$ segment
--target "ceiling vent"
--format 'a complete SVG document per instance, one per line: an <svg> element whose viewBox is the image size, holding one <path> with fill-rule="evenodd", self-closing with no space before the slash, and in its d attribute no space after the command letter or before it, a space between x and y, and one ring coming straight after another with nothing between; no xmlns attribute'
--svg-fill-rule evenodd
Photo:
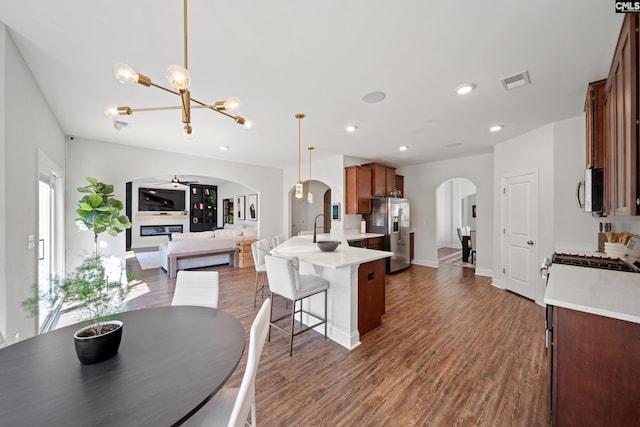
<svg viewBox="0 0 640 427"><path fill-rule="evenodd" d="M130 125L130 123L129 122L125 122L120 120L114 119L113 121L113 125L116 130L127 129Z"/></svg>
<svg viewBox="0 0 640 427"><path fill-rule="evenodd" d="M503 77L500 81L502 85L505 90L511 90L518 87L530 84L530 79L527 70L504 78Z"/></svg>

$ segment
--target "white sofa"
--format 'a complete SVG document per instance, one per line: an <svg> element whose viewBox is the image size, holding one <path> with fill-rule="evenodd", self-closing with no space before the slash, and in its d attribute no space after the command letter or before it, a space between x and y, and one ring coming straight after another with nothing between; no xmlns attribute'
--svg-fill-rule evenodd
<svg viewBox="0 0 640 427"><path fill-rule="evenodd" d="M247 239L257 239L257 230L249 228L230 228L220 229L213 231L178 233L172 233L170 241L162 243L159 248L161 265L165 271L169 272L169 262L168 255L173 254L183 254L210 250L223 249L232 249L236 247L237 241ZM178 260L178 270L225 264L229 263L229 255L225 254L217 255L206 255L198 257L191 257Z"/></svg>

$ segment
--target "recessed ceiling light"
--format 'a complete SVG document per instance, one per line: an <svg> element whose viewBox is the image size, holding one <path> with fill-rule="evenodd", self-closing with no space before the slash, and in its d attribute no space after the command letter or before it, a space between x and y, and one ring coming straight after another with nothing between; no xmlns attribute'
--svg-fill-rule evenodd
<svg viewBox="0 0 640 427"><path fill-rule="evenodd" d="M384 92L380 91L374 91L364 95L362 99L365 103L377 103L382 101L386 98L386 94Z"/></svg>
<svg viewBox="0 0 640 427"><path fill-rule="evenodd" d="M346 127L346 131L349 133L353 133L357 131L358 127L355 125L347 125Z"/></svg>
<svg viewBox="0 0 640 427"><path fill-rule="evenodd" d="M492 126L488 129L492 132L496 132L500 131L503 127L502 125L495 125L493 126Z"/></svg>
<svg viewBox="0 0 640 427"><path fill-rule="evenodd" d="M407 151L409 147L407 146L403 146L405 145L399 147L400 152L401 151Z"/></svg>
<svg viewBox="0 0 640 427"><path fill-rule="evenodd" d="M228 146L223 146L225 145L221 146L218 148L222 151L226 151L230 149L229 148Z"/></svg>
<svg viewBox="0 0 640 427"><path fill-rule="evenodd" d="M475 85L471 83L465 83L460 85L455 88L455 92L460 95L468 94L469 93L475 89Z"/></svg>

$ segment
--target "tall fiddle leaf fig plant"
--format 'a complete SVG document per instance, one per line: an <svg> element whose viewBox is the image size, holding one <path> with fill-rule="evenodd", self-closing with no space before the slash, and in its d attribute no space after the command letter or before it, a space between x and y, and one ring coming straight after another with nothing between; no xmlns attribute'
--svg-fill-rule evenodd
<svg viewBox="0 0 640 427"><path fill-rule="evenodd" d="M85 194L78 203L77 216L76 223L80 230L85 230L92 231L94 236L94 255L97 259L98 253L98 235L106 231L110 236L115 236L131 226L129 218L121 213L124 208L124 204L113 196L114 189L113 185L103 183L92 177L86 177L89 185L82 187L78 187L77 191Z"/></svg>

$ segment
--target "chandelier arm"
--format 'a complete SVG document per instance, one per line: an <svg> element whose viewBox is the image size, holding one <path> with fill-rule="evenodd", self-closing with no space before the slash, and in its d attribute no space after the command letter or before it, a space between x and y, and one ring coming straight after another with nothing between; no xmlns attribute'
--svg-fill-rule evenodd
<svg viewBox="0 0 640 427"><path fill-rule="evenodd" d="M187 0L183 0L183 17L184 35L183 39L184 57L184 68L188 70L188 51L187 36L188 32L187 23Z"/></svg>
<svg viewBox="0 0 640 427"><path fill-rule="evenodd" d="M209 105L193 98L191 98L191 101L200 105L192 107L195 108L207 108L233 119L236 117L232 115L221 110L215 108L215 105Z"/></svg>
<svg viewBox="0 0 640 427"><path fill-rule="evenodd" d="M181 96L180 92L176 91L171 89L157 84L152 82L150 82L151 87L152 86L168 92L178 96Z"/></svg>

